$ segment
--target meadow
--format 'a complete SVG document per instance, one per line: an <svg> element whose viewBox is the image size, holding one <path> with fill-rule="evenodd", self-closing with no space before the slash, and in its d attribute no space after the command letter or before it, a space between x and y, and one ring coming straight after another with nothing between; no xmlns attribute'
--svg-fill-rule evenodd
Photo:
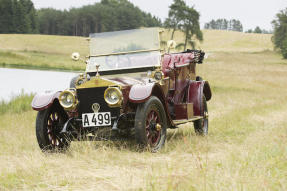
<svg viewBox="0 0 287 191"><path fill-rule="evenodd" d="M51 35L37 35L7 34L0 34L0 67L17 68L33 69L50 70L56 70L79 71L85 69L85 64L78 62L73 62L71 59L71 54L74 52L79 52L83 58L88 54L89 47L86 38L82 37L53 36Z"/></svg>
<svg viewBox="0 0 287 191"><path fill-rule="evenodd" d="M71 54L78 51L83 59L89 54L89 43L85 37L70 37L64 36L42 35L4 34L0 34L0 67L13 68L35 69L42 70L53 70L76 71L81 71L85 70L85 64L81 62L73 62L71 59ZM261 35L236 32L232 32L211 30L203 30L204 35L204 39L203 43L197 42L197 48L209 52L216 52L220 51L229 52L237 52L235 51L245 52L273 50L273 46L270 40L272 35L265 34ZM185 41L182 32L177 31L174 40L178 43ZM171 38L171 31L165 30L162 36L162 40L166 42Z"/></svg>
<svg viewBox="0 0 287 191"><path fill-rule="evenodd" d="M41 152L37 144L35 133L35 120L37 112L31 110L27 104L31 99L30 95L17 97L9 103L0 103L0 190L168 190L172 191L195 190L236 190L287 190L287 91L286 87L287 77L287 61L282 59L280 55L273 51L271 40L271 35L248 34L220 31L204 31L205 42L197 45L208 52L208 56L204 64L198 66L198 75L209 81L213 92L212 100L208 102L209 112L209 135L205 137L196 136L193 129L193 124L182 125L179 129L169 130L166 145L159 153L137 152L129 142L73 142L71 147L66 153L46 154ZM20 43L17 49L6 41L7 45L4 51L17 54L26 48L28 52L37 50L41 52L47 49L39 42L30 48ZM69 48L65 43L66 49L59 48L59 44L49 44L51 59L68 54L73 47ZM67 45L78 37L47 37L42 40L67 38ZM23 37L22 42L32 41L29 35L27 39ZM177 35L176 40L180 41L181 35ZM23 102L26 106L18 108ZM60 51L58 54L52 51ZM5 38L0 35L0 39Z"/></svg>

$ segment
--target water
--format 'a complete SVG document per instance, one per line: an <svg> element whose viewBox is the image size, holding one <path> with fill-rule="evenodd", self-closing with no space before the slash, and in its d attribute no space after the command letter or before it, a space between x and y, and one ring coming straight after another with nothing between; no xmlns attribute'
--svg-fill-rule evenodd
<svg viewBox="0 0 287 191"><path fill-rule="evenodd" d="M70 81L73 77L77 75L76 73L66 72L44 71L35 70L15 69L0 68L0 100L8 101L14 96L21 94L22 92L27 93L37 93L44 92L49 90L53 91L62 90L69 88Z"/></svg>

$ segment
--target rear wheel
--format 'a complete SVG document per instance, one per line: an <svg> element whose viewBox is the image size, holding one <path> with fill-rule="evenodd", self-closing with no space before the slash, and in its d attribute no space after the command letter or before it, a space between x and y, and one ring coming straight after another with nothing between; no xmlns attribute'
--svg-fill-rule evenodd
<svg viewBox="0 0 287 191"><path fill-rule="evenodd" d="M152 152L156 152L161 148L162 148L164 144L166 139L166 135L167 123L166 114L163 106L160 100L156 97L152 96L148 101L144 103L139 105L136 112L135 121L135 136L137 143L144 147L150 147Z"/></svg>
<svg viewBox="0 0 287 191"><path fill-rule="evenodd" d="M195 132L197 135L206 136L208 133L208 113L207 102L205 96L202 97L202 101L201 108L202 106L202 111L201 115L205 118L196 121L194 122L194 126Z"/></svg>
<svg viewBox="0 0 287 191"><path fill-rule="evenodd" d="M58 107L54 105L54 106L51 107L42 111L39 111L36 120L36 134L38 143L40 148L44 151L51 151L53 152L58 151L62 151L66 150L69 146L70 144L70 140L62 135L60 133L63 127L65 122L67 121L67 117L64 111L58 106Z"/></svg>

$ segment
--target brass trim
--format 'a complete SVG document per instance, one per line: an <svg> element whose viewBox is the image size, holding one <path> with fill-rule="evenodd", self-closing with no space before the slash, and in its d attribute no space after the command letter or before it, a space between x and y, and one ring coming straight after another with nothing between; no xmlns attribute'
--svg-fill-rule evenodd
<svg viewBox="0 0 287 191"><path fill-rule="evenodd" d="M150 50L144 50L130 51L126 52L112 53L106 54L92 55L89 57L96 57L107 56L118 55L122 55L134 53L150 52L157 51L161 51L161 49L152 49Z"/></svg>
<svg viewBox="0 0 287 191"><path fill-rule="evenodd" d="M204 114L204 119L207 119L209 116L208 112L205 111Z"/></svg>
<svg viewBox="0 0 287 191"><path fill-rule="evenodd" d="M155 71L153 74L153 78L158 81L161 81L164 77L164 73L161 71ZM155 77L156 73L160 73L161 74L161 78L160 79L156 79Z"/></svg>
<svg viewBox="0 0 287 191"><path fill-rule="evenodd" d="M101 107L99 103L96 103L92 104L92 110L95 112L93 113L98 113Z"/></svg>
<svg viewBox="0 0 287 191"><path fill-rule="evenodd" d="M83 84L85 83L85 78L80 76L81 77L78 77L75 83L75 86L79 86L79 84L78 84L80 80L84 80L83 81L82 85Z"/></svg>
<svg viewBox="0 0 287 191"><path fill-rule="evenodd" d="M177 125L183 124L189 122L193 122L197 120L203 119L204 118L200 116L196 116L196 117L191 118L193 119L183 120L173 120L174 124Z"/></svg>
<svg viewBox="0 0 287 191"><path fill-rule="evenodd" d="M156 125L156 129L157 131L161 131L162 127L158 122Z"/></svg>
<svg viewBox="0 0 287 191"><path fill-rule="evenodd" d="M161 68L158 67L158 68L152 71L151 70L151 75L149 77L154 79L158 81L160 81L164 79L164 74L161 69ZM162 77L160 80L155 79L155 74L157 73L160 72Z"/></svg>
<svg viewBox="0 0 287 191"><path fill-rule="evenodd" d="M62 107L66 110L70 111L75 110L78 104L78 100L76 96L76 89L72 88L74 89L70 89L64 90L64 91L60 93L59 98L59 102ZM62 104L62 98L61 100L62 96L66 93L68 93L72 95L73 97L73 102L71 106L70 107L66 107L66 106Z"/></svg>
<svg viewBox="0 0 287 191"><path fill-rule="evenodd" d="M101 77L94 77L92 78L88 81L84 82L82 85L78 86L75 87L78 89L93 88L102 87L117 86L121 87L118 83Z"/></svg>
<svg viewBox="0 0 287 191"><path fill-rule="evenodd" d="M123 95L121 89L120 91L120 87L109 87L105 90L104 94L104 98L106 102L109 106L109 107L113 108L116 107L121 107L123 100ZM113 104L114 103L111 103L106 99L108 91L112 89L114 90L118 93L119 97L119 101L118 102Z"/></svg>

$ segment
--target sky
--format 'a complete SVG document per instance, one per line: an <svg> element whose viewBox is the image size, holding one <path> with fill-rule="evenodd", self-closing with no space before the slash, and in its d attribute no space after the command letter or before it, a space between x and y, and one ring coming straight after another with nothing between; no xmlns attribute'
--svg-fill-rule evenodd
<svg viewBox="0 0 287 191"><path fill-rule="evenodd" d="M200 21L202 26L206 23L213 19L223 18L230 19L235 19L240 20L243 25L245 31L249 29L253 29L257 26L263 29L272 30L271 22L275 19L276 14L281 10L287 8L287 0L185 0L189 6L194 6L195 9L201 13ZM146 12L148 12L155 16L159 17L163 22L167 17L170 4L172 4L173 0L128 0ZM100 2L100 0L32 0L34 4L37 9L41 8L45 8L49 7L57 9L69 9L73 7L80 7L84 5L93 4L96 2Z"/></svg>

